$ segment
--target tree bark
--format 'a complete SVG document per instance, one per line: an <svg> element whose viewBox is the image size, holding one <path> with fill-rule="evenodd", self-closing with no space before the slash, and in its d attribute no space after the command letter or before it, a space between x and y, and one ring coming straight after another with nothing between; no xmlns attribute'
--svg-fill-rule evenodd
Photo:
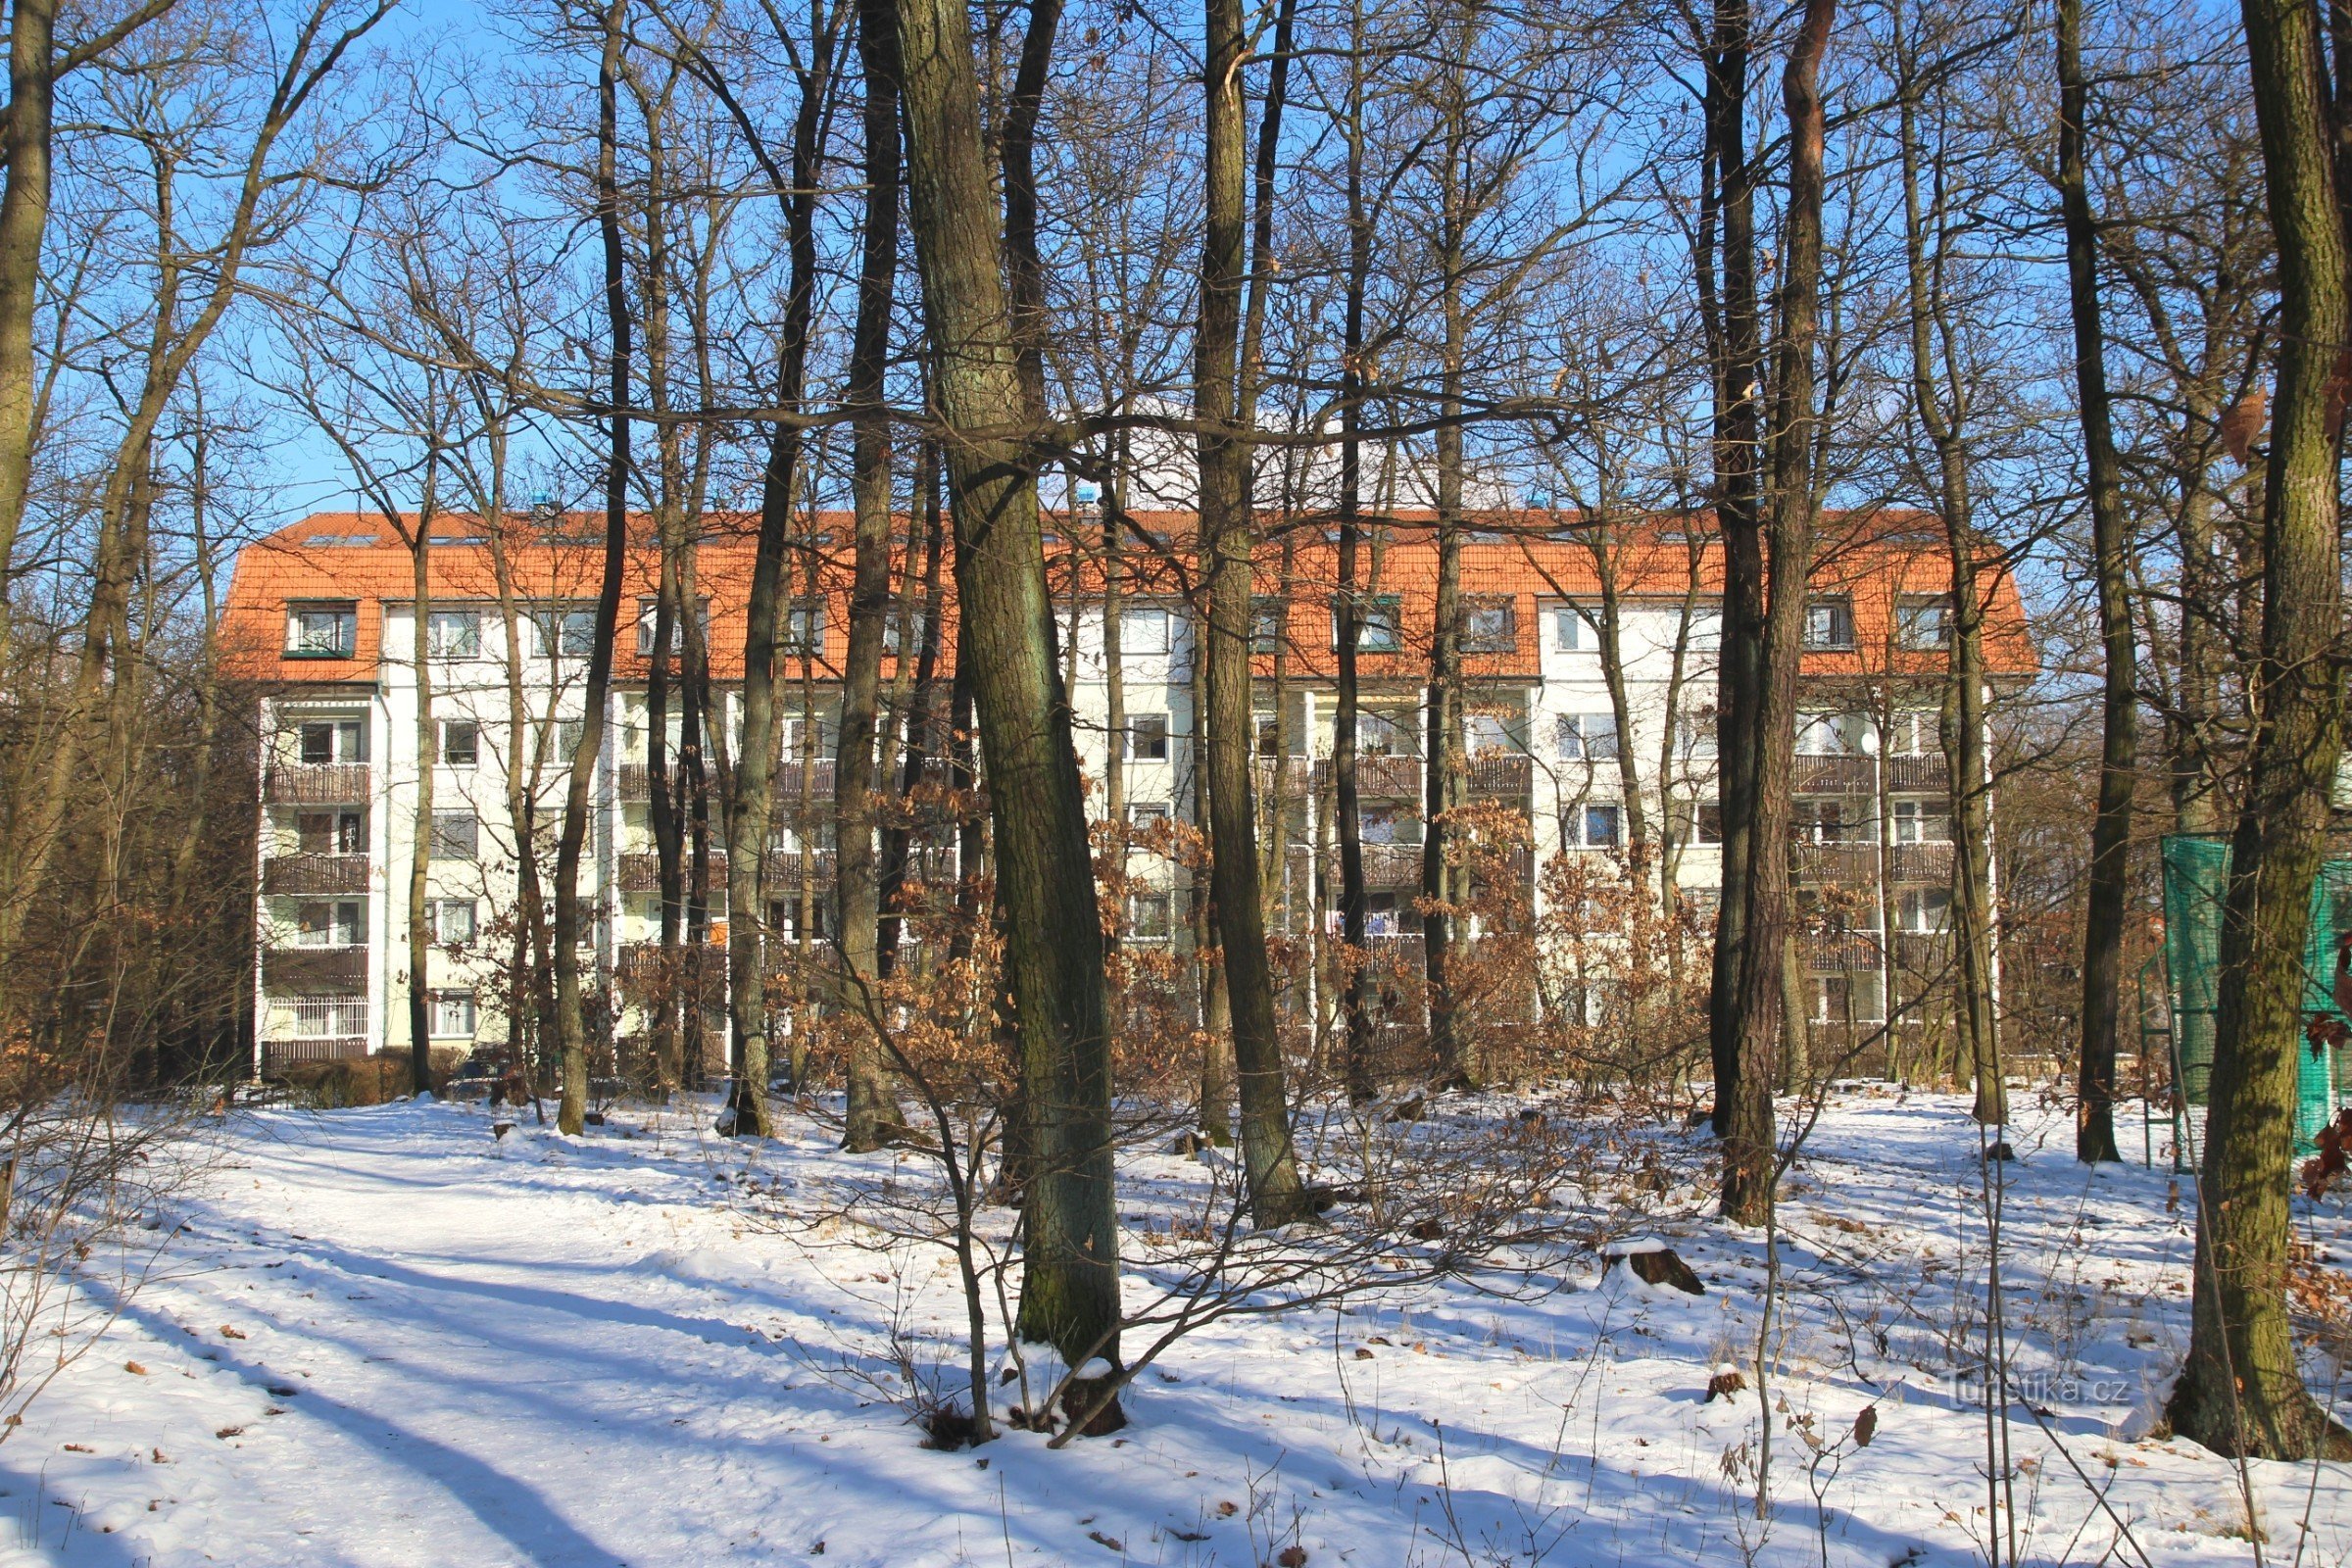
<svg viewBox="0 0 2352 1568"><path fill-rule="evenodd" d="M2264 564L2261 656L2253 673L2259 716L2244 806L2236 825L2221 936L2219 991L2206 1134L2198 1181L2198 1225L2188 1357L2168 1408L2177 1431L2220 1452L2280 1459L2352 1456L2352 1441L2302 1386L2285 1295L2291 1221L2289 1196L2311 888L2318 872L2341 744L2339 470L2345 348L2352 335L2344 226L2333 174L2319 11L2305 0L2244 0L2243 17L2278 267L2278 352L2262 526Z"/></svg>
<svg viewBox="0 0 2352 1568"><path fill-rule="evenodd" d="M57 0L16 0L10 23L10 98L0 138L7 160L4 190L0 190L0 665L5 663L9 638L7 587L13 582L14 546L25 513L34 441L35 371L32 336L39 292L41 251L49 210Z"/></svg>
<svg viewBox="0 0 2352 1568"><path fill-rule="evenodd" d="M913 242L939 354L938 400L945 420L960 608L959 671L968 669L987 760L1007 978L1025 1089L1024 1135L1035 1163L1024 1188L1026 1234L1018 1333L1055 1346L1073 1366L1095 1355L1119 1364L1118 1247L1109 1120L1108 1036L1102 949L1084 804L1067 697L1056 678L1032 447L1024 437L1043 417L1024 395L981 129L980 97L967 13L960 0L898 0ZM1114 1400L1094 1428L1102 1431L1123 1421Z"/></svg>
<svg viewBox="0 0 2352 1568"><path fill-rule="evenodd" d="M2077 1158L2091 1162L2120 1160L2113 1120L2116 1064L2122 1028L2121 997L2132 791L2136 769L2137 669L2127 574L2130 541L2112 431L2097 268L2097 237L2084 170L2087 88L2082 61L2082 0L2057 0L2056 62L2060 92L2058 179L2075 351L2075 368L2091 522L2104 666L2101 757L2084 916Z"/></svg>
<svg viewBox="0 0 2352 1568"><path fill-rule="evenodd" d="M1752 736L1754 771L1744 958L1737 1001L1739 1077L1724 1140L1726 1158L1722 1212L1740 1224L1763 1224L1773 1204L1777 1158L1773 1102L1774 1060L1786 1012L1776 958L1790 934L1789 852L1791 840L1794 724L1815 517L1813 447L1818 420L1814 394L1825 174L1825 116L1817 82L1836 10L1836 0L1808 0L1783 76L1784 108L1789 130L1788 197L1783 224L1783 269L1777 303L1771 464L1769 595L1759 658L1760 697Z"/></svg>
<svg viewBox="0 0 2352 1568"><path fill-rule="evenodd" d="M579 871L588 836L592 785L603 743L626 555L630 423L625 412L630 388L631 327L618 211L616 92L622 55L627 0L610 0L605 12L598 82L597 217L603 252L603 291L609 340L608 389L610 431L605 479L605 534L594 641L585 677L579 735L571 760L557 860L554 940L561 1064L559 1130L569 1137L584 1132L588 1088L586 1023L579 953L581 929Z"/></svg>
<svg viewBox="0 0 2352 1568"><path fill-rule="evenodd" d="M1210 814L1211 889L1230 1012L1241 1110L1241 1139L1251 1212L1260 1226L1289 1224L1306 1213L1290 1132L1261 900L1251 760L1253 738L1250 643L1253 621L1250 432L1237 424L1237 380L1245 266L1247 144L1243 67L1248 38L1241 0L1207 0L1205 228L1195 379L1201 542L1204 560L1205 723L1195 723L1203 754Z"/></svg>
<svg viewBox="0 0 2352 1568"><path fill-rule="evenodd" d="M1365 136L1362 69L1363 15L1360 3L1353 9L1347 116L1347 193L1348 228L1341 369L1339 492L1337 502L1336 692L1332 759L1335 823L1339 863L1346 1081L1351 1102L1368 1103L1377 1093L1367 959L1368 900L1363 860L1357 761L1360 698L1358 663L1362 620L1359 582L1364 318L1371 268L1371 226L1364 192Z"/></svg>
<svg viewBox="0 0 2352 1568"><path fill-rule="evenodd" d="M899 238L900 165L895 17L891 0L859 0L858 44L866 94L863 118L866 194L857 311L847 397L854 412L852 476L855 522L855 562L835 775L837 930L852 1041L843 1148L856 1152L877 1149L900 1119L883 1072L881 1049L864 1022L878 969L879 892L874 842L877 787L876 735L884 633L891 611L892 473L889 416L883 405Z"/></svg>

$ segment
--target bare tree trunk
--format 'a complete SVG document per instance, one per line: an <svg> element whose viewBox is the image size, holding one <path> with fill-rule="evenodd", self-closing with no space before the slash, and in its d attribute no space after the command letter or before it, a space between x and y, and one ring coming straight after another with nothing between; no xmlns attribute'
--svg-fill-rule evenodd
<svg viewBox="0 0 2352 1568"><path fill-rule="evenodd" d="M1363 861L1357 762L1360 697L1358 665L1362 618L1359 578L1364 317L1371 268L1371 226L1364 192L1365 134L1362 69L1363 13L1360 1L1352 10L1347 108L1347 189L1348 229L1341 381L1340 479L1337 512L1336 688L1332 762L1340 883L1341 934L1346 971L1342 1000L1347 1086L1350 1101L1361 1105L1377 1095L1366 958L1368 902Z"/></svg>
<svg viewBox="0 0 2352 1568"><path fill-rule="evenodd" d="M2295 0L2244 0L2243 16L2278 266L2278 366L2263 516L2264 580L2261 658L2252 674L2259 719L2221 929L2219 996L2205 1147L2200 1163L2191 1339L2186 1362L2168 1408L2178 1432L2222 1453L2275 1458L2352 1457L2352 1439L2303 1388L2285 1292L2291 1225L2289 1195L2311 887L2318 872L2341 745L2339 478L2343 347L2352 335L2344 222L2332 168L2318 8Z"/></svg>
<svg viewBox="0 0 2352 1568"><path fill-rule="evenodd" d="M967 14L960 0L898 0L914 246L939 351L938 403L952 433L947 445L961 615L959 668L968 668L986 752L1001 901L1005 913L1004 961L1023 1068L1025 1135L1035 1165L1024 1186L1026 1241L1018 1332L1054 1345L1074 1367L1095 1355L1119 1364L1118 1245L1110 1137L1107 1015L1091 856L1067 696L1056 681L1033 456L1024 434L1043 418L1021 386L994 202L982 145L979 90ZM1095 1423L1097 1432L1124 1423L1114 1399ZM1081 1384L1076 1399L1090 1401L1100 1389Z"/></svg>
<svg viewBox="0 0 2352 1568"><path fill-rule="evenodd" d="M1772 1209L1777 1160L1773 1101L1773 1060L1786 1011L1775 957L1790 935L1789 860L1794 722L1816 507L1812 460L1817 418L1814 389L1822 256L1825 117L1817 80L1836 12L1836 0L1808 0L1784 74L1783 95L1790 142L1788 196L1783 230L1783 274L1778 296L1772 446L1770 592L1760 654L1761 699L1752 735L1755 766L1745 938L1748 950L1737 1001L1740 1075L1725 1138L1726 1162L1722 1212L1740 1224L1763 1224Z"/></svg>
<svg viewBox="0 0 2352 1568"><path fill-rule="evenodd" d="M6 154L5 191L0 191L0 667L5 665L9 645L8 589L13 583L14 547L25 511L34 442L34 391L33 325L40 288L41 249L49 211L57 0L16 0L10 21L10 95L0 140Z"/></svg>
<svg viewBox="0 0 2352 1568"><path fill-rule="evenodd" d="M802 434L787 418L772 429L762 473L760 521L746 611L742 734L731 780L725 824L729 870L728 953L730 1026L734 1054L727 1124L734 1136L768 1137L772 1130L765 1090L769 1071L769 1023L765 988L766 901L765 868L778 749L775 694L779 638L790 597L788 553L801 483ZM808 65L801 73L788 173L774 169L786 217L789 274L778 372L778 406L796 412L804 399L818 261L814 225L825 99L830 89L834 38L829 21L820 30Z"/></svg>
<svg viewBox="0 0 2352 1568"><path fill-rule="evenodd" d="M2080 410L2092 529L2104 659L2101 761L2084 916L2082 1037L2080 1060L2077 1152L2080 1160L2119 1160L2112 1106L2122 1021L2121 996L2132 789L2136 767L2136 658L2127 577L2130 541L2112 434L2097 270L2097 236L2083 171L2087 87L2082 67L2082 0L2057 0L2057 71L2060 88L2059 179Z"/></svg>
<svg viewBox="0 0 2352 1568"><path fill-rule="evenodd" d="M874 843L877 793L876 727L884 635L891 609L892 475L889 422L883 404L899 238L900 164L895 19L891 0L859 0L858 43L864 80L865 206L855 337L847 396L854 409L852 477L855 518L855 566L835 772L837 932L852 1037L843 1148L856 1152L878 1148L899 1118L883 1075L880 1053L862 1028L869 990L877 977L880 905Z"/></svg>
<svg viewBox="0 0 2352 1568"><path fill-rule="evenodd" d="M430 1090L430 1055L431 997L428 989L431 943L428 927L428 883L433 832L435 770L440 755L434 717L429 629L432 599L429 570L430 539L433 517L433 456L428 455L423 499L411 544L414 633L414 673L416 694L416 742L417 774L412 852L407 901L409 984L407 1008L411 1035L412 1095L424 1095Z"/></svg>
<svg viewBox="0 0 2352 1568"><path fill-rule="evenodd" d="M1740 1005L1747 956L1758 949L1747 933L1748 884L1757 851L1753 822L1764 605L1761 484L1763 354L1757 302L1754 205L1756 174L1744 134L1753 22L1751 0L1715 0L1705 55L1703 189L1697 274L1708 340L1713 402L1714 500L1723 552L1723 588L1716 710L1723 872L1713 954L1709 1012L1710 1051L1715 1084L1714 1130L1728 1136L1740 1076Z"/></svg>
<svg viewBox="0 0 2352 1568"><path fill-rule="evenodd" d="M1290 1134L1259 885L1251 759L1253 735L1250 643L1253 624L1250 432L1236 424L1238 359L1244 284L1247 135L1242 71L1247 39L1241 0L1207 0L1205 229L1196 370L1200 526L1207 582L1201 639L1205 644L1206 714L1195 727L1204 759L1210 819L1211 884L1232 1029L1241 1109L1241 1141L1252 1213L1260 1226L1288 1224L1305 1213Z"/></svg>
<svg viewBox="0 0 2352 1568"><path fill-rule="evenodd" d="M876 971L886 976L895 971L904 921L896 913L909 875L911 829L904 823L904 811L924 780L933 755L937 671L941 649L943 593L942 568L944 521L939 503L937 447L926 438L921 448L916 480L916 512L923 530L922 596L913 677L904 709L904 759L898 784L903 817L886 831L878 899L883 912L878 938ZM903 629L901 662L905 662L906 634Z"/></svg>
<svg viewBox="0 0 2352 1568"><path fill-rule="evenodd" d="M605 480L605 538L595 635L586 672L579 736L572 756L556 868L557 887L553 936L562 1070L558 1130L570 1137L584 1132L588 1089L586 1021L579 954L582 921L578 881L590 825L591 794L604 737L627 547L627 495L630 426L626 411L630 386L631 331L618 206L616 84L621 65L627 0L610 0L603 18L603 48L599 70L597 180L598 220L602 240L604 300L610 343L609 382L610 433Z"/></svg>

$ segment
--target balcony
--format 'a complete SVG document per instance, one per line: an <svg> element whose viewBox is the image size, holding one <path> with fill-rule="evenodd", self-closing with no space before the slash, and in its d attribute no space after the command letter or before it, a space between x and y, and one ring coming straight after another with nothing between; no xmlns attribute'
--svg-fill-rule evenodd
<svg viewBox="0 0 2352 1568"><path fill-rule="evenodd" d="M1356 763L1357 792L1360 799L1420 799L1423 791L1421 761L1415 756L1358 756ZM1333 784L1332 762L1325 759L1314 764L1315 787L1319 791Z"/></svg>
<svg viewBox="0 0 2352 1568"><path fill-rule="evenodd" d="M350 994L366 990L369 951L364 947L322 948L271 948L262 951L263 989L270 994L298 996Z"/></svg>
<svg viewBox="0 0 2352 1568"><path fill-rule="evenodd" d="M1923 883L1942 885L1950 883L1953 873L1953 844L1947 843L1923 842L1919 843L1899 843L1891 847L1887 879L1891 883Z"/></svg>
<svg viewBox="0 0 2352 1568"><path fill-rule="evenodd" d="M1475 795L1511 797L1523 800L1531 795L1534 774L1532 758L1525 755L1494 754L1470 757L1467 761L1467 783L1469 791Z"/></svg>
<svg viewBox="0 0 2352 1568"><path fill-rule="evenodd" d="M1894 793L1949 793L1949 774L1947 760L1942 754L1892 755L1886 760L1887 771L1887 788Z"/></svg>
<svg viewBox="0 0 2352 1568"><path fill-rule="evenodd" d="M1898 932L1894 936L1894 953L1897 969L1908 975L1931 979L1942 976L1953 963L1951 939L1947 933Z"/></svg>
<svg viewBox="0 0 2352 1568"><path fill-rule="evenodd" d="M1420 886L1424 852L1420 844L1368 843L1362 846L1364 880L1368 887L1392 888ZM1339 858L1336 849L1332 858L1333 872L1336 880Z"/></svg>
<svg viewBox="0 0 2352 1568"><path fill-rule="evenodd" d="M797 888L802 874L804 857L803 852L771 849L764 858L762 868L763 886L772 898L779 889ZM818 850L808 857L808 872L813 882L821 886L830 884L836 875L837 863L834 851Z"/></svg>
<svg viewBox="0 0 2352 1568"><path fill-rule="evenodd" d="M808 791L811 799L830 801L835 792L835 761L830 759L822 759L808 766L798 760L786 760L779 765L774 779L773 800L778 809L790 809L802 799L804 774L808 774Z"/></svg>
<svg viewBox="0 0 2352 1568"><path fill-rule="evenodd" d="M1791 846L1791 871L1797 881L1814 884L1870 884L1875 882L1877 870L1877 845L1863 843L1799 843Z"/></svg>
<svg viewBox="0 0 2352 1568"><path fill-rule="evenodd" d="M367 893L369 885L370 858L364 854L335 854L300 853L267 858L262 871L262 892L271 895L339 895Z"/></svg>
<svg viewBox="0 0 2352 1568"><path fill-rule="evenodd" d="M616 787L618 800L625 804L642 804L651 800L652 769L648 763L622 762L617 769Z"/></svg>
<svg viewBox="0 0 2352 1568"><path fill-rule="evenodd" d="M369 1041L364 1036L264 1040L263 1051L266 1067L272 1068L298 1062L366 1057L369 1053Z"/></svg>
<svg viewBox="0 0 2352 1568"><path fill-rule="evenodd" d="M624 987L648 996L685 984L696 950L682 944L676 952L673 970L660 943L623 944L619 949L616 972ZM728 955L724 944L707 943L700 949L702 993L706 1006L718 1006L725 1001Z"/></svg>
<svg viewBox="0 0 2352 1568"><path fill-rule="evenodd" d="M1838 931L1805 934L1800 943L1806 971L1812 974L1840 974L1877 971L1881 967L1882 950L1878 939L1866 932Z"/></svg>
<svg viewBox="0 0 2352 1568"><path fill-rule="evenodd" d="M326 763L296 763L274 762L265 771L264 800L273 805L343 805L366 804L370 798L370 768L366 762Z"/></svg>
<svg viewBox="0 0 2352 1568"><path fill-rule="evenodd" d="M1875 760L1872 757L1843 755L1820 756L1799 755L1793 759L1792 791L1797 794L1872 795L1876 790Z"/></svg>
<svg viewBox="0 0 2352 1568"><path fill-rule="evenodd" d="M623 892L655 892L661 889L659 854L653 852L625 853L618 857L618 885ZM707 857L709 886L716 890L725 887L728 873L726 855L714 851ZM691 862L686 862L682 867L691 883Z"/></svg>
<svg viewBox="0 0 2352 1568"><path fill-rule="evenodd" d="M1287 799L1298 800L1316 787L1316 764L1306 757L1270 758L1260 757L1253 760L1253 787L1261 797L1273 794L1278 778L1282 793Z"/></svg>

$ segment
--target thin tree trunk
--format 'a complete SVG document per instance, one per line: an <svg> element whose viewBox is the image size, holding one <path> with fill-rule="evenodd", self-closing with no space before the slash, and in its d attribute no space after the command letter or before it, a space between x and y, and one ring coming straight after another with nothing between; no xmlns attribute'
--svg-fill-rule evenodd
<svg viewBox="0 0 2352 1568"><path fill-rule="evenodd" d="M1095 1356L1119 1364L1118 1243L1109 1120L1109 1045L1101 942L1088 833L1068 700L1056 679L1033 455L1023 436L1043 418L1022 388L981 129L980 95L967 14L960 0L898 0L912 224L918 266L939 350L938 396L947 426L960 611L959 668L968 668L987 759L1000 897L1005 915L1004 965L1023 1068L1025 1136L1034 1164L1025 1186L1024 1276L1017 1332L1054 1345L1074 1367ZM1124 1423L1113 1399L1091 1430ZM1082 1381L1074 1398L1090 1402L1101 1390Z"/></svg>
<svg viewBox="0 0 2352 1568"><path fill-rule="evenodd" d="M2190 1349L2168 1408L2177 1431L2220 1452L2273 1458L2352 1457L2352 1441L2302 1386L2285 1292L2291 1220L2289 1199L2311 888L2319 868L2341 744L2339 478L2344 345L2352 336L2344 222L2332 172L2318 9L2297 0L2245 0L2242 9L2278 266L2278 352L2262 529L2264 567L2261 658L2252 674L2259 719L2222 922L2218 1009L2199 1192Z"/></svg>
<svg viewBox="0 0 2352 1568"><path fill-rule="evenodd" d="M1205 724L1197 717L1210 814L1211 885L1237 1070L1245 1171L1253 1217L1263 1227L1289 1223L1306 1212L1290 1135L1259 882L1251 758L1253 734L1250 659L1253 578L1250 433L1236 424L1238 359L1244 283L1247 134L1242 71L1247 39L1241 0L1208 0L1206 11L1206 199L1195 401L1199 437L1200 512L1205 573Z"/></svg>
<svg viewBox="0 0 2352 1568"><path fill-rule="evenodd" d="M412 541L412 602L416 716L415 734L417 773L412 853L407 899L409 984L408 1014L411 1037L412 1095L429 1093L431 1003L429 984L430 935L427 924L429 872L433 827L435 769L440 756L434 718L429 628L432 599L429 570L430 537L433 517L432 458L428 455L423 500Z"/></svg>
<svg viewBox="0 0 2352 1568"><path fill-rule="evenodd" d="M843 1148L856 1152L878 1148L900 1118L883 1076L881 1054L862 1023L878 969L880 901L874 842L877 787L876 733L884 634L891 610L892 476L889 421L883 404L899 239L900 163L895 19L891 0L859 0L858 42L864 82L865 204L856 324L847 397L854 410L852 478L855 518L855 561L835 777L837 930L852 1042Z"/></svg>
<svg viewBox="0 0 2352 1568"><path fill-rule="evenodd" d="M616 85L621 63L627 0L610 0L604 16L598 90L597 213L602 243L604 300L610 344L608 392L610 432L605 480L605 539L595 635L585 678L579 736L572 756L556 868L557 887L553 936L561 1062L560 1132L572 1137L584 1132L588 1089L586 1021L579 953L582 922L578 876L589 834L592 785L603 743L627 547L627 494L630 425L626 411L630 385L631 330L618 207Z"/></svg>
<svg viewBox="0 0 2352 1568"><path fill-rule="evenodd" d="M1794 725L1816 505L1813 477L1815 358L1822 262L1825 117L1817 81L1836 12L1836 0L1808 0L1784 74L1783 95L1790 145L1788 195L1783 229L1783 275L1778 295L1772 444L1770 592L1759 658L1760 702L1752 734L1755 766L1745 929L1747 951L1737 1001L1739 1074L1727 1133L1722 1213L1740 1224L1763 1224L1772 1209L1777 1158L1773 1102L1774 1062L1786 1010L1775 957L1791 934L1789 874Z"/></svg>
<svg viewBox="0 0 2352 1568"><path fill-rule="evenodd" d="M39 292L41 254L50 197L57 0L17 0L10 10L10 95L0 138L7 160L4 191L0 191L0 667L6 667L9 641L8 587L13 585L14 547L25 512L34 441L35 373L32 336Z"/></svg>
<svg viewBox="0 0 2352 1568"><path fill-rule="evenodd" d="M2116 1065L2122 1028L2123 947L2127 912L2132 797L2136 769L2137 669L2127 576L2130 542L2112 432L2097 269L2097 236L2083 170L2087 90L2082 60L2082 0L2058 0L2056 15L2057 72L2060 89L2059 178L2078 394L2092 528L2104 666L2101 760L2085 906L2077 1146L2078 1159L2096 1162L2120 1159L2112 1119Z"/></svg>
<svg viewBox="0 0 2352 1568"><path fill-rule="evenodd" d="M1367 950L1368 899L1362 854L1358 758L1360 692L1358 665L1362 616L1358 577L1360 535L1364 317L1371 270L1371 233L1364 193L1365 133L1361 52L1364 19L1360 1L1352 10L1347 123L1347 185L1348 239L1341 375L1340 477L1337 510L1336 688L1333 744L1334 815L1339 860L1346 1078L1350 1102L1365 1104L1377 1095Z"/></svg>

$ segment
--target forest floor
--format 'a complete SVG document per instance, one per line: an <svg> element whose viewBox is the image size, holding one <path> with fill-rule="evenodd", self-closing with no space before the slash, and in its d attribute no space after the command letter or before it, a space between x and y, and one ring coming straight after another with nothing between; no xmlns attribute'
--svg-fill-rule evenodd
<svg viewBox="0 0 2352 1568"><path fill-rule="evenodd" d="M1776 1344L1768 1517L1755 1517L1762 1418L1755 1391L1708 1399L1718 1366L1753 1357L1767 1239L1711 1217L1712 1146L1673 1125L1647 1128L1649 1183L1620 1203L1695 1268L1704 1296L1644 1284L1570 1246L1521 1276L1477 1276L1296 1314L1223 1320L1180 1342L1129 1391L1127 1430L1053 1451L1032 1432L955 1453L921 1447L898 1368L953 1382L963 1307L946 1252L844 1221L833 1183L848 1166L880 1175L909 1155L840 1156L822 1126L793 1117L762 1147L711 1137L709 1105L616 1110L580 1140L523 1123L499 1141L479 1104L238 1113L172 1216L182 1223L109 1327L0 1443L0 1564L695 1565L824 1560L829 1564L1954 1564L1986 1560L1988 1427L1977 1382L1986 1268L1979 1137L1958 1100L1857 1085L1833 1097L1787 1187L1779 1241L1788 1308ZM2086 1170L2073 1161L2068 1118L2022 1094L2003 1203L2016 1561L2161 1564L2254 1561L2238 1469L2191 1444L2149 1436L2186 1338L2192 1192L2159 1163ZM2352 1468L2256 1463L2249 1473L2268 1563L2340 1563L2352 1552ZM1204 1167L1172 1154L1136 1154L1122 1163L1122 1218L1144 1229L1184 1211ZM2323 1266L2352 1246L2341 1207L2297 1204ZM1524 1102L1446 1100L1446 1115L1505 1117Z"/></svg>

